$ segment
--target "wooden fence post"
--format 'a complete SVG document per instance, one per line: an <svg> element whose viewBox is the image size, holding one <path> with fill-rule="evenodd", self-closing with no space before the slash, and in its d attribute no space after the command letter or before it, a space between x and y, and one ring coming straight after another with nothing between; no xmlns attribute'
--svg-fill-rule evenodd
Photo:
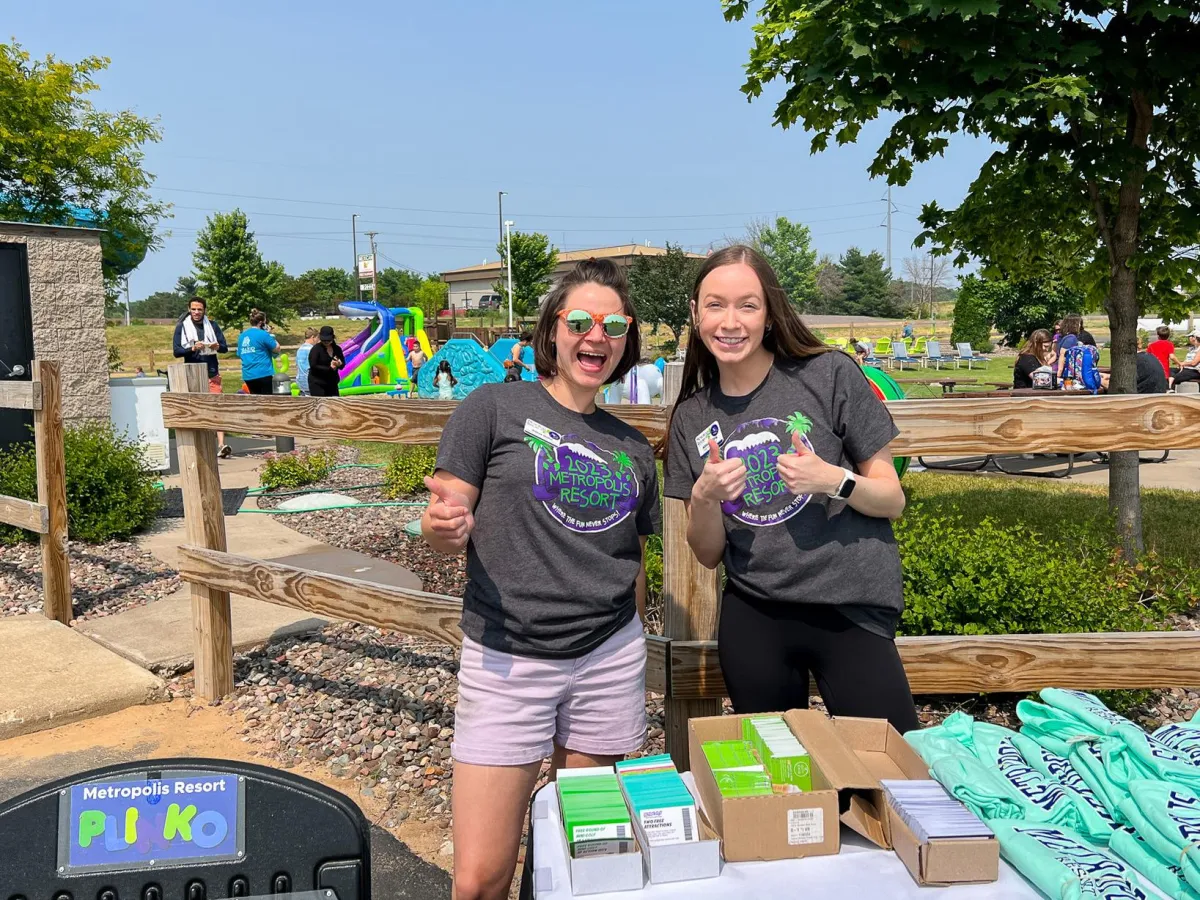
<svg viewBox="0 0 1200 900"><path fill-rule="evenodd" d="M715 640L717 636L719 578L717 570L706 569L696 559L687 542L687 514L682 500L664 497L663 523L664 571L664 636L672 640ZM687 721L693 717L720 715L722 711L721 699L675 700L670 696L670 679L667 675L668 692L664 699L664 727L666 748L681 771L689 768ZM672 406L679 394L683 363L670 361L665 367L663 397L665 405ZM671 666L670 655L667 661L668 674Z"/></svg>
<svg viewBox="0 0 1200 900"><path fill-rule="evenodd" d="M227 548L215 432L208 430L175 428L188 544L224 552ZM228 592L193 583L191 587L193 634L195 650L194 680L196 694L205 699L217 699L231 692L233 687L233 657L230 596ZM174 392L205 393L209 386L206 365L178 363L168 367L169 389Z"/></svg>
<svg viewBox="0 0 1200 900"><path fill-rule="evenodd" d="M34 413L35 450L38 502L47 508L48 528L40 537L42 556L44 612L47 617L68 625L73 617L72 594L68 553L68 524L62 406L61 376L58 363L34 359L32 366L32 379L35 385L40 385L42 404Z"/></svg>

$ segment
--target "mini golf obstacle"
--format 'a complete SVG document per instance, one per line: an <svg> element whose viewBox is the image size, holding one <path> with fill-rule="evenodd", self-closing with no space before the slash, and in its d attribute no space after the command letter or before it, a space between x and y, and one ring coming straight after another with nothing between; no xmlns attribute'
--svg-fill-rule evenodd
<svg viewBox="0 0 1200 900"><path fill-rule="evenodd" d="M905 393L898 383L889 375L882 370L871 366L864 366L863 370L876 396L882 401L901 400L905 399ZM898 476L903 477L909 465L910 459L906 457L897 457L893 460Z"/></svg>

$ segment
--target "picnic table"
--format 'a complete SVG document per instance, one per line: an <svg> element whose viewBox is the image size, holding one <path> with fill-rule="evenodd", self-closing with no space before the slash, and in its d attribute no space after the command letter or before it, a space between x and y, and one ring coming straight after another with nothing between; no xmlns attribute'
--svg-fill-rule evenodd
<svg viewBox="0 0 1200 900"><path fill-rule="evenodd" d="M1004 474L1060 479L1072 474L1075 463L1075 454L1066 454L1066 468L1047 471L1033 471L1005 468L1003 461L1018 458L1013 456L990 455L933 463L927 462L924 457L917 457L918 463L926 469L938 469L950 471L971 472L982 471L991 465ZM943 387L943 397L954 399L990 399L1002 397L1038 397L1046 399L1059 399L1096 396L1084 391L1069 391L1023 388L1018 389L1002 383L984 382L1000 389L989 391L972 391L954 392ZM1152 464L1165 462L1169 456L1169 451L1163 451L1160 456L1139 461ZM1108 464L1108 455L1103 453L1090 454L1101 464Z"/></svg>
<svg viewBox="0 0 1200 900"><path fill-rule="evenodd" d="M961 384L977 384L979 379L967 378L946 378L942 379L914 380L901 382L901 387L904 384L918 384L928 386L937 385L941 386L944 395L953 393L956 385Z"/></svg>

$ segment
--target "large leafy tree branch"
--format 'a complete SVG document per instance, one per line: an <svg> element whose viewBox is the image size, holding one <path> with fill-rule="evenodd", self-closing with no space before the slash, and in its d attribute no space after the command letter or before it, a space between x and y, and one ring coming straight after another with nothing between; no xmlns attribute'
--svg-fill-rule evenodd
<svg viewBox="0 0 1200 900"><path fill-rule="evenodd" d="M1200 82L1195 77L1194 48L1200 45L1200 3L1160 0L819 0L762 0L743 91L753 99L776 79L787 85L774 117L783 128L799 124L812 134L812 151L857 140L863 125L883 116L890 124L869 171L901 186L910 179L914 165L943 154L956 134L986 138L997 147L956 209L926 204L921 219L935 252L982 260L988 273L1019 279L1056 276L1108 313L1112 337L1113 391L1130 394L1135 388L1136 319L1140 311L1153 308L1169 318L1182 314L1198 287L1195 248L1200 242L1200 191L1196 171L1200 146ZM1113 454L1109 491L1124 549L1131 554L1142 546L1136 454ZM726 18L739 20L749 13L749 0L724 0Z"/></svg>

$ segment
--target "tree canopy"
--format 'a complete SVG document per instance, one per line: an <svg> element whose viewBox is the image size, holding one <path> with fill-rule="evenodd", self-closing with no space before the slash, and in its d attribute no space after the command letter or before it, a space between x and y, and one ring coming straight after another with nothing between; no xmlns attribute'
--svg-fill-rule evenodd
<svg viewBox="0 0 1200 900"><path fill-rule="evenodd" d="M547 236L540 233L525 233L513 230L510 235L512 260L513 300L513 311L515 315L525 316L536 310L541 297L549 290L553 273L558 263L557 249L552 246ZM505 308L508 302L507 270L493 286L501 296ZM502 261L505 257L505 246L502 242L498 247Z"/></svg>
<svg viewBox="0 0 1200 900"><path fill-rule="evenodd" d="M899 186L909 182L914 164L942 155L956 133L985 138L998 146L955 210L927 203L920 218L936 252L983 260L986 273L1022 280L1062 272L1068 285L1108 311L1112 341L1112 390L1121 394L1135 391L1136 320L1140 310L1153 309L1170 318L1182 313L1199 287L1195 250L1200 243L1200 84L1195 77L1194 48L1200 45L1200 10L1195 2L1152 0L971 0L950 5L942 0L762 0L743 91L754 99L775 79L785 84L774 118L783 128L799 123L810 133L813 152L857 140L864 124L886 115L889 125L869 171ZM1123 452L1110 459L1110 493L1125 551L1131 554L1141 547L1137 455ZM723 0L727 19L741 19L750 11L750 0Z"/></svg>
<svg viewBox="0 0 1200 900"><path fill-rule="evenodd" d="M153 200L148 192L154 178L144 167L143 147L162 138L156 123L127 110L112 114L95 108L87 96L99 89L94 76L108 67L109 59L93 55L73 64L48 56L36 61L17 43L0 43L0 219L104 228L101 238L104 274L111 293L118 277L136 268L148 251L161 245L155 228L168 211L167 205Z"/></svg>
<svg viewBox="0 0 1200 900"><path fill-rule="evenodd" d="M664 255L636 255L629 272L630 297L640 320L653 326L664 325L670 330L677 347L690 317L690 296L697 272L702 261L690 256L680 246L666 242Z"/></svg>
<svg viewBox="0 0 1200 900"><path fill-rule="evenodd" d="M819 298L817 283L817 251L812 247L811 233L808 227L780 215L773 223L763 221L751 222L747 230L750 244L762 253L771 264L790 302L800 311L808 311Z"/></svg>
<svg viewBox="0 0 1200 900"><path fill-rule="evenodd" d="M278 263L267 264L263 259L244 213L236 209L228 213L215 213L206 219L205 225L198 235L194 263L201 292L207 301L210 315L227 325L240 325L247 321L252 310L256 308L265 313L270 321L284 321L290 311L285 300L286 274Z"/></svg>

